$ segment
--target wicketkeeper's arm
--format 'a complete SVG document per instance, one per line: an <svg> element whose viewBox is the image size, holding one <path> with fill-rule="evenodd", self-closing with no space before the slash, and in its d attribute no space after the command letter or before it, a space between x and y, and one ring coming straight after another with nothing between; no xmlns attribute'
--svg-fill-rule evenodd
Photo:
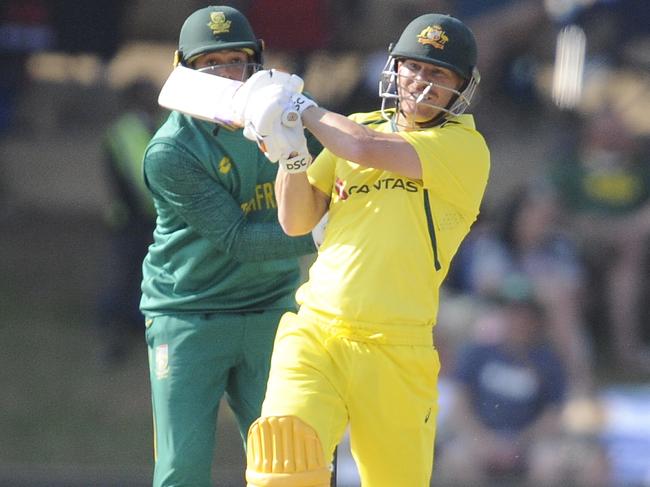
<svg viewBox="0 0 650 487"><path fill-rule="evenodd" d="M194 157L177 147L172 148L165 144L157 144L147 151L144 161L144 169L148 187L157 198L164 200L171 210L193 230L212 243L214 247L240 262L258 262L267 260L288 258L313 253L315 249L312 237L289 238L277 222L260 222L252 221L248 218L238 202L228 190L209 176L204 168L195 161Z"/></svg>

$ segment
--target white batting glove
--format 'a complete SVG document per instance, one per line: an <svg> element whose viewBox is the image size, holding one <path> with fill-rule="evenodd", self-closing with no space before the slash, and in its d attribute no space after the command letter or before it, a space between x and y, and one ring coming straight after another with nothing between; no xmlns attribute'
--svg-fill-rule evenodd
<svg viewBox="0 0 650 487"><path fill-rule="evenodd" d="M286 90L284 86L278 85L270 85L259 90L254 95L250 96L245 109L244 136L249 139L255 141L271 162L279 162L285 171L292 173L305 171L310 164L312 159L308 151L303 128L298 115L289 127L283 120L290 102L291 93Z"/></svg>
<svg viewBox="0 0 650 487"><path fill-rule="evenodd" d="M278 129L286 144L286 152L278 161L281 167L285 172L292 173L298 173L306 171L312 161L312 157L307 148L307 144L301 120L298 119L295 125L291 127L287 127L281 122Z"/></svg>
<svg viewBox="0 0 650 487"><path fill-rule="evenodd" d="M277 162L282 156L287 157L289 153L288 143L281 130L281 119L290 98L290 94L286 92L281 85L271 85L261 89L249 97L245 110L244 127L244 136L249 139L255 141L271 162Z"/></svg>
<svg viewBox="0 0 650 487"><path fill-rule="evenodd" d="M259 134L252 123L247 125L244 134L254 134L259 147L271 162L278 162L283 170L290 173L297 173L306 171L312 161L312 158L308 151L302 123L298 120L297 124L291 127L285 126L277 115L281 110L274 110L276 115L272 120L272 128L264 135ZM266 128L264 121L261 125ZM272 111L267 111L266 116Z"/></svg>
<svg viewBox="0 0 650 487"><path fill-rule="evenodd" d="M238 89L233 98L232 103L233 119L243 125L247 117L248 109L252 99L256 97L260 91L269 86L282 86L290 94L298 93L302 91L304 83L302 79L296 75L272 69L270 70L262 70L255 73Z"/></svg>

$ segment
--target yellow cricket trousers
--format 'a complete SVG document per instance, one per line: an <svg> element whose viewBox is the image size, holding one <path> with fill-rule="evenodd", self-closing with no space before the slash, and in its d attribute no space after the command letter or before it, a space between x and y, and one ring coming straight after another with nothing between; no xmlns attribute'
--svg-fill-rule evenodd
<svg viewBox="0 0 650 487"><path fill-rule="evenodd" d="M267 391L262 408L262 416L296 416L315 429L321 441L327 462L331 462L335 447L340 441L349 423L351 448L364 487L429 487L433 461L437 408L437 377L440 366L438 355L432 343L432 330L430 326L370 325L353 324L314 313L303 307L299 314L287 313L282 317L276 336Z"/></svg>

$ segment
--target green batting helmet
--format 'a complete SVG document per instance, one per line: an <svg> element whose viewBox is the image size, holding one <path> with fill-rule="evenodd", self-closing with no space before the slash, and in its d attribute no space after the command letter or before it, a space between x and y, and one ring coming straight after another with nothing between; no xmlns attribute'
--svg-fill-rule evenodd
<svg viewBox="0 0 650 487"><path fill-rule="evenodd" d="M450 69L454 71L466 80L471 78L477 62L477 48L474 36L470 29L463 23L452 16L432 13L423 15L410 22L403 32L399 39L390 50L390 55L394 58L407 58L429 63Z"/></svg>
<svg viewBox="0 0 650 487"><path fill-rule="evenodd" d="M242 13L230 6L210 6L198 10L191 14L185 21L180 31L178 48L175 63L186 64L194 58L205 53L224 49L241 50L248 50L256 63L262 64L263 41L256 38L248 21Z"/></svg>
<svg viewBox="0 0 650 487"><path fill-rule="evenodd" d="M398 61L402 59L410 59L446 68L458 74L465 81L447 107L432 105L449 115L460 115L469 107L480 80L480 76L477 67L477 45L473 34L469 28L459 20L449 15L430 13L418 17L409 23L400 36L397 42L389 47L389 57L381 77L379 94L383 98L382 109L385 118L389 118L386 111L386 101L396 102L398 109L400 95L397 88ZM431 122L440 121L439 117Z"/></svg>

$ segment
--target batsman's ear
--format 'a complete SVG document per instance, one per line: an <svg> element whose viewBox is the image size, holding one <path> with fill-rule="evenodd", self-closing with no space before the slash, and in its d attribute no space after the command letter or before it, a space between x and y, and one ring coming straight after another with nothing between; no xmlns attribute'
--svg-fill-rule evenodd
<svg viewBox="0 0 650 487"><path fill-rule="evenodd" d="M174 54L173 63L173 67L175 68L182 63L182 54L179 50L175 50Z"/></svg>

